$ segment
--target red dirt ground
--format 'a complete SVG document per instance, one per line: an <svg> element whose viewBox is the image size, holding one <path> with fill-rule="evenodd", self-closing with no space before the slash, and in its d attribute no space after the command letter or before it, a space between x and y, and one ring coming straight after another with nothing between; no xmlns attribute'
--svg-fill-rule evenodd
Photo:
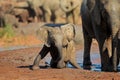
<svg viewBox="0 0 120 80"><path fill-rule="evenodd" d="M35 47L33 48L29 48L13 50L3 51L0 52L0 80L120 80L120 74L118 71L117 73L113 72L99 72L86 70L80 69L68 68L60 69L42 68L38 70L30 70L30 66L31 66L34 60L34 59L39 52L41 48ZM41 44L41 41L37 40L34 37L30 36L29 36L25 38L21 37L14 37L16 38L6 40L5 38L1 39L0 40L0 48L3 47L9 47L14 45L15 46L32 46L37 44ZM98 45L94 45L92 49L97 50L96 47ZM83 49L83 47L81 46L77 46L77 49ZM44 64L45 60L41 61L41 64L45 65ZM11 0L9 0L10 3Z"/></svg>
<svg viewBox="0 0 120 80"><path fill-rule="evenodd" d="M39 52L41 48L35 47L33 48L29 48L13 50L3 51L0 52L0 80L120 80L120 73L116 72L118 73L110 72L99 72L91 71L80 69L69 68L59 69L43 68L42 68L38 70L30 70L30 64L31 66L35 57ZM83 47L77 46L77 49L83 49ZM97 45L95 45L94 44L93 49L96 48ZM44 60L40 63L42 64L43 62L43 65L45 61Z"/></svg>

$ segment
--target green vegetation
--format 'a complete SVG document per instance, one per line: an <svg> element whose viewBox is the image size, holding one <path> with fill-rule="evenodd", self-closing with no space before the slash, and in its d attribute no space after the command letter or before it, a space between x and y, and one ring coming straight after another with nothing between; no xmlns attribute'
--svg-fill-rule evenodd
<svg viewBox="0 0 120 80"><path fill-rule="evenodd" d="M9 25L7 25L2 29L0 31L0 38L4 37L9 38L13 37L15 34L13 30L11 25L7 24Z"/></svg>

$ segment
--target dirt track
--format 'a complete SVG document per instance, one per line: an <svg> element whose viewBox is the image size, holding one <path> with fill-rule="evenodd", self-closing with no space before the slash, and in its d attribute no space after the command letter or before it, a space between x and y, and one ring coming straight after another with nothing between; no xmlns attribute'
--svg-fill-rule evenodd
<svg viewBox="0 0 120 80"><path fill-rule="evenodd" d="M35 57L38 53L40 49L41 48L27 48L25 49L21 49L8 51L4 51L0 52L0 80L120 80L120 73L108 72L98 72L85 70L79 69L70 68L60 69L41 68L40 70L36 70L34 71L30 70L30 64L31 66ZM44 65L44 60L40 63Z"/></svg>
<svg viewBox="0 0 120 80"><path fill-rule="evenodd" d="M46 60L45 59L39 64L43 65L41 69L33 71L34 70L30 70L30 68L36 55L39 53L40 49L41 48L27 48L25 49L11 50L5 51L1 51L0 53L0 80L120 80L120 72L115 73L113 72L107 72L91 71L80 69L69 68L59 69L54 69L48 68L43 67ZM0 49L1 50L1 46L6 46L6 43L4 42L7 42L7 46L11 46L16 45L14 46L23 45L27 45L27 46L31 45L35 45L41 43L40 41L36 40L35 39L35 38L31 36L28 38L23 39L25 38L19 36L19 38L9 39L11 40L3 41L4 40L0 39ZM30 28L33 32L33 28L34 30L36 25L37 27L37 24L29 24L29 25L21 28L19 29L26 31L25 33L27 33L27 31L31 33L32 32L27 29ZM92 48L95 49L96 49L96 45ZM47 58L49 59L50 57L48 54ZM14 42L15 43L10 43L10 42ZM80 49L81 49L81 47L77 48ZM17 33L19 32L17 29ZM10 1L9 2L10 4ZM80 22L81 24L81 21Z"/></svg>

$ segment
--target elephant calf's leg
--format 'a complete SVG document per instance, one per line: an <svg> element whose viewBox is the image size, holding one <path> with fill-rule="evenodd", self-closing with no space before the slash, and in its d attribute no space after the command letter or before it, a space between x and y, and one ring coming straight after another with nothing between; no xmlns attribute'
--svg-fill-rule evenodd
<svg viewBox="0 0 120 80"><path fill-rule="evenodd" d="M63 56L60 56L60 60L58 61L57 68L65 68L65 66L66 66L64 61L65 59L65 54L64 53L60 54Z"/></svg>
<svg viewBox="0 0 120 80"><path fill-rule="evenodd" d="M69 13L66 13L67 19L66 17L67 23L74 23L73 20L73 14L71 12L67 12Z"/></svg>
<svg viewBox="0 0 120 80"><path fill-rule="evenodd" d="M52 14L50 10L46 10L45 17L45 21L48 23L52 22L51 21L51 16Z"/></svg>
<svg viewBox="0 0 120 80"><path fill-rule="evenodd" d="M65 62L58 62L57 68L61 68L59 69L64 68L66 67Z"/></svg>
<svg viewBox="0 0 120 80"><path fill-rule="evenodd" d="M63 57L60 57L62 58L58 61L57 68L65 68L66 66L64 61L65 57L64 55Z"/></svg>
<svg viewBox="0 0 120 80"><path fill-rule="evenodd" d="M51 67L53 68L57 68L58 60L59 62L60 58L58 50L56 46L51 46L50 49L50 54L52 57L50 64Z"/></svg>
<svg viewBox="0 0 120 80"><path fill-rule="evenodd" d="M57 66L58 62L57 62L52 59L51 58L50 67L53 68L57 68Z"/></svg>
<svg viewBox="0 0 120 80"><path fill-rule="evenodd" d="M35 59L32 67L33 71L35 69L39 69L39 64L40 60L44 58L50 50L48 49L50 48L44 45L42 49Z"/></svg>
<svg viewBox="0 0 120 80"><path fill-rule="evenodd" d="M62 47L62 45L60 45L58 49L60 53L59 54L60 59L59 60L57 66L57 68L64 68L65 66L65 62L64 62L66 54L66 48Z"/></svg>

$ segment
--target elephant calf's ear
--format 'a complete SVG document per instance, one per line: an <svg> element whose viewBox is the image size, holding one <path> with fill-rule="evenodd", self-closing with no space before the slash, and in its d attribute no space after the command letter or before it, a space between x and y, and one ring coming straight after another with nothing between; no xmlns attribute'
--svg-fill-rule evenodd
<svg viewBox="0 0 120 80"><path fill-rule="evenodd" d="M68 45L68 39L67 41L66 37L64 37L62 43L63 47Z"/></svg>
<svg viewBox="0 0 120 80"><path fill-rule="evenodd" d="M48 33L46 29L42 27L40 28L36 31L36 37L43 42L46 43L48 37Z"/></svg>
<svg viewBox="0 0 120 80"><path fill-rule="evenodd" d="M73 24L68 24L61 26L61 28L62 32L68 41L73 40L74 36L74 29Z"/></svg>

